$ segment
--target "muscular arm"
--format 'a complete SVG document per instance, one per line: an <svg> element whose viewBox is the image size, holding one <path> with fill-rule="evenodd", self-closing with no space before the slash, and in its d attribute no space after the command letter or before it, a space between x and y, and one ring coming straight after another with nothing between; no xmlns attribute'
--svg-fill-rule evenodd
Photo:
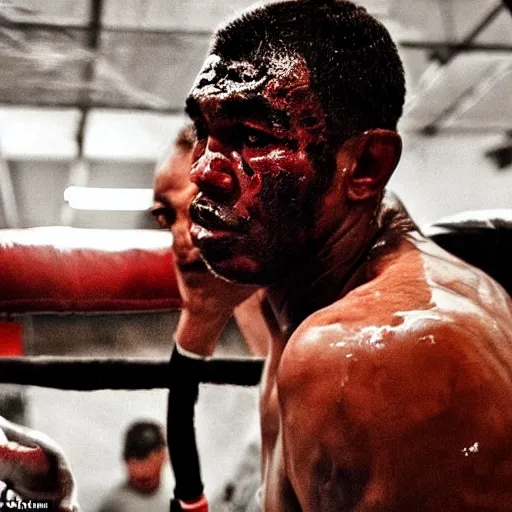
<svg viewBox="0 0 512 512"><path fill-rule="evenodd" d="M510 383L503 370L503 358L486 353L486 343L471 339L471 330L455 329L452 324L441 328L421 329L398 336L390 328L380 340L361 334L356 343L334 342L332 336L319 336L292 340L283 357L279 379L279 396L282 413L282 432L286 472L304 512L319 510L391 511L478 510L485 506L492 510L511 510L512 497L507 490L510 484L512 455L511 416L509 411Z"/></svg>
<svg viewBox="0 0 512 512"><path fill-rule="evenodd" d="M227 322L234 313L238 324L251 351L255 355L264 355L266 351L266 332L260 309L261 293L258 288L227 282L208 272L192 275L181 273L179 269L175 267L179 291L182 298L182 308L175 336L181 347L190 352L203 356L209 356L213 354L221 334Z"/></svg>
<svg viewBox="0 0 512 512"><path fill-rule="evenodd" d="M203 487L194 429L194 406L198 396L200 376L204 358L212 355L225 324L233 313L234 307L255 292L255 288L237 285L226 282L207 272L197 273L182 273L176 269L183 306L175 336L176 346L171 357L167 428L169 453L176 480L175 497L188 504L193 504L195 510L203 510L206 504L203 494Z"/></svg>
<svg viewBox="0 0 512 512"><path fill-rule="evenodd" d="M238 326L245 340L252 355L262 357L267 356L270 335L268 326L262 314L261 303L264 298L265 290L258 290L247 299L234 309L234 316Z"/></svg>

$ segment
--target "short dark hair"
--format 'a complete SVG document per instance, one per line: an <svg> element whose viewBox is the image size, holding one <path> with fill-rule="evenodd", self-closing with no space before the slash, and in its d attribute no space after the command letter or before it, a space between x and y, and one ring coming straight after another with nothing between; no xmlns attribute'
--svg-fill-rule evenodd
<svg viewBox="0 0 512 512"><path fill-rule="evenodd" d="M132 424L126 431L123 452L123 458L126 462L130 459L144 459L149 456L152 452L163 448L166 444L163 428L160 424L152 421L139 421Z"/></svg>
<svg viewBox="0 0 512 512"><path fill-rule="evenodd" d="M247 60L259 67L272 58L283 54L303 56L310 71L311 86L317 95L326 116L329 143L338 146L352 134L374 128L395 129L402 112L405 94L404 70L395 45L386 28L363 8L344 0L288 0L264 5L248 11L219 29L216 34L210 52L229 60Z"/></svg>
<svg viewBox="0 0 512 512"><path fill-rule="evenodd" d="M193 123L188 123L180 129L174 142L174 147L183 152L186 153L190 152L193 148L195 141L195 131Z"/></svg>

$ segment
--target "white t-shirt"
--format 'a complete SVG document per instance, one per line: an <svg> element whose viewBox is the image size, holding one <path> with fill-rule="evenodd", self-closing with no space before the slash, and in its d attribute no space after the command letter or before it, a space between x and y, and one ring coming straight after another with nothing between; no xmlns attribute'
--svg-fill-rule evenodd
<svg viewBox="0 0 512 512"><path fill-rule="evenodd" d="M155 492L149 494L138 492L126 483L121 484L113 488L106 496L100 505L99 512L169 512L170 506L170 501L173 494L173 486L171 480L163 477L158 488Z"/></svg>

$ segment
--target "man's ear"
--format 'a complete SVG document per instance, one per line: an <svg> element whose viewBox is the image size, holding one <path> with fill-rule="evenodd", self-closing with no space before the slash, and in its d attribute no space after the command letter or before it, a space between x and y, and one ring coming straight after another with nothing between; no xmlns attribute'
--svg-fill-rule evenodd
<svg viewBox="0 0 512 512"><path fill-rule="evenodd" d="M400 135L395 131L383 129L373 129L350 139L346 148L348 152L349 161L345 172L347 196L351 201L364 201L380 195L396 167L401 156L402 144Z"/></svg>

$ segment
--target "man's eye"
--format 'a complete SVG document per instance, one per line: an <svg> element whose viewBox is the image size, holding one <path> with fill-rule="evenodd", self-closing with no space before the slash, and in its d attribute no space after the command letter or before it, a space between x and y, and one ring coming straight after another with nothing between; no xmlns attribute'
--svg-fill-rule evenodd
<svg viewBox="0 0 512 512"><path fill-rule="evenodd" d="M161 228L166 229L170 229L176 219L176 216L174 210L167 208L157 208L159 209L152 210L151 213L153 217Z"/></svg>
<svg viewBox="0 0 512 512"><path fill-rule="evenodd" d="M259 148L264 147L272 143L276 142L276 138L262 131L251 129L246 129L242 137L242 144L247 147L252 148Z"/></svg>
<svg viewBox="0 0 512 512"><path fill-rule="evenodd" d="M195 135L196 141L201 141L205 140L208 136L208 131L206 127L203 122L199 121L195 121L194 124Z"/></svg>

